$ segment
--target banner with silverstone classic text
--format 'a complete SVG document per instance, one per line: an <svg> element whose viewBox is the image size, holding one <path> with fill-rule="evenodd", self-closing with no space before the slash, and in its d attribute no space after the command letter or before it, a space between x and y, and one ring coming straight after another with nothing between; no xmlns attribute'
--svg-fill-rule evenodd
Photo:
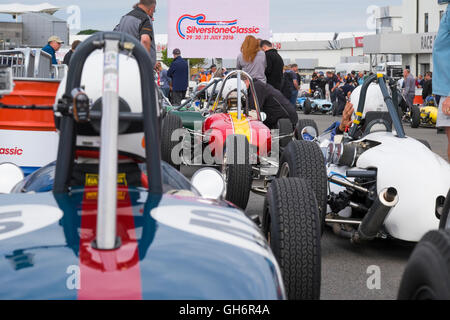
<svg viewBox="0 0 450 320"><path fill-rule="evenodd" d="M252 35L257 38L266 39L270 37L269 15L270 9L269 0L168 0L168 7L169 18L168 23L168 56L171 57L173 49L179 48L184 58L216 58L235 59L240 52L241 45L247 35Z"/></svg>

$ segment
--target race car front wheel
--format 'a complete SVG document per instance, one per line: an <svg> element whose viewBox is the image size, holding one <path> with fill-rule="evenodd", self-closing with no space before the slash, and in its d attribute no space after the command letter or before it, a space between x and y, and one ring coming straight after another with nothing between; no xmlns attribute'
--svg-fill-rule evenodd
<svg viewBox="0 0 450 320"><path fill-rule="evenodd" d="M294 128L290 119L280 119L278 122L278 128L280 137L284 137L280 139L280 146L281 148L285 148L293 139Z"/></svg>
<svg viewBox="0 0 450 320"><path fill-rule="evenodd" d="M326 212L327 208L328 181L324 157L320 148L316 143L307 141L292 141L286 148L281 158L278 176L279 178L288 177L295 177L305 179L311 187L316 197L319 209L321 220L321 230L324 230Z"/></svg>
<svg viewBox="0 0 450 320"><path fill-rule="evenodd" d="M224 156L225 154L222 170L227 184L226 193L226 200L245 210L249 200L253 177L252 174L252 166L250 162L250 147L246 136L240 135L232 135L227 138Z"/></svg>
<svg viewBox="0 0 450 320"><path fill-rule="evenodd" d="M434 231L427 233L416 247L407 265L401 284L398 297L399 300L450 300L450 231Z"/></svg>
<svg viewBox="0 0 450 320"><path fill-rule="evenodd" d="M307 115L311 114L312 110L312 104L311 100L307 99L306 99L303 106L303 110L305 115Z"/></svg>
<svg viewBox="0 0 450 320"><path fill-rule="evenodd" d="M176 158L172 156L172 152L175 147L183 140L181 136L179 140L173 141L172 136L176 130L183 129L183 125L182 121L180 117L174 114L169 113L162 119L161 136L161 154L162 160L166 162L178 170L180 170L181 166L181 157L182 156L178 155L178 159L173 159Z"/></svg>
<svg viewBox="0 0 450 320"><path fill-rule="evenodd" d="M421 113L419 107L415 106L412 106L411 111L411 127L414 128L418 128L420 125L420 121Z"/></svg>
<svg viewBox="0 0 450 320"><path fill-rule="evenodd" d="M314 193L305 180L298 178L283 178L274 180L270 185L265 202L263 216L263 231L280 266L288 299L293 300L320 300L321 272L321 259L320 220L317 204Z"/></svg>
<svg viewBox="0 0 450 320"><path fill-rule="evenodd" d="M303 140L302 133L303 129L310 127L314 128L316 131L317 135L319 135L319 130L317 124L314 120L310 119L300 119L297 124L296 126L295 133L295 138L298 140Z"/></svg>

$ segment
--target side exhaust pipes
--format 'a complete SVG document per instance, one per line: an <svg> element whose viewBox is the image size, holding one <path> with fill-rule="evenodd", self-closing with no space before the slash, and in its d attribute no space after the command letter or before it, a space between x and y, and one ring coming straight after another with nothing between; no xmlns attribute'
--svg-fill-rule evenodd
<svg viewBox="0 0 450 320"><path fill-rule="evenodd" d="M376 238L384 223L387 217L390 212L398 203L399 199L397 190L394 188L389 188L383 190L379 195L372 206L369 211L365 216L361 224L358 229L358 231L353 234L352 238L352 242L357 243L366 240L372 240Z"/></svg>

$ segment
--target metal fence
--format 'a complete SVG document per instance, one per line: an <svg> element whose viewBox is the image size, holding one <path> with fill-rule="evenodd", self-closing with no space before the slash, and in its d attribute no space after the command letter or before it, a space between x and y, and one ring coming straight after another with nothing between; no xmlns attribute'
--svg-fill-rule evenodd
<svg viewBox="0 0 450 320"><path fill-rule="evenodd" d="M11 67L14 79L21 78L50 79L61 80L65 75L68 67L64 65L52 65L52 57L47 53L38 49L24 48L26 49L20 49L0 51L0 65L5 65Z"/></svg>

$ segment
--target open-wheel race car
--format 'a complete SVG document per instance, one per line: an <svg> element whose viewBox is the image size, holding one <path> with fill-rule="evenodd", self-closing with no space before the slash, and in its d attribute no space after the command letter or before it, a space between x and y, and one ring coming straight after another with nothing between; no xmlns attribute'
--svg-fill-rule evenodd
<svg viewBox="0 0 450 320"><path fill-rule="evenodd" d="M332 112L333 108L333 103L328 100L323 98L324 95L319 87L314 93L313 97L304 96L297 98L297 107L305 113L306 115L314 113L318 113L327 114Z"/></svg>
<svg viewBox="0 0 450 320"><path fill-rule="evenodd" d="M420 107L420 127L435 128L436 126L438 114L438 105L434 96L430 96L425 99L425 101L424 106Z"/></svg>
<svg viewBox="0 0 450 320"><path fill-rule="evenodd" d="M361 87L357 88L352 95L352 103L358 106L355 118L349 132L342 135L336 135L332 127L322 135L318 136L316 129L311 127L302 129L302 137L307 140L313 140L321 147L326 158L329 185L328 190L328 214L323 218L325 223L331 226L336 234L346 237L356 242L378 238L393 238L406 241L417 242L429 231L437 228L439 224L439 213L442 209L447 191L450 186L450 164L429 149L429 144L406 136L394 100L390 94L384 76L373 75ZM390 83L390 89L395 92L395 81ZM428 167L427 171L422 170L424 163Z"/></svg>
<svg viewBox="0 0 450 320"><path fill-rule="evenodd" d="M254 179L256 180L275 177L278 170L278 157L283 148L294 138L294 127L289 119L279 119L278 124L278 131L271 131L264 123L268 116L260 108L252 78L243 71L233 71L222 82L215 101L209 108L198 110L187 108L183 105L170 111L181 117L186 130L183 134L180 130L184 142L172 151L172 157L178 160L178 164L184 163L190 166L203 166L207 165L216 166L224 175L227 182L227 190L226 199L244 209L246 208ZM180 135L172 140L179 141Z"/></svg>
<svg viewBox="0 0 450 320"><path fill-rule="evenodd" d="M400 300L450 300L450 189L445 203L440 213L440 223L439 230L435 230L431 231L425 235L415 248L409 260L404 273L399 291L398 298Z"/></svg>
<svg viewBox="0 0 450 320"><path fill-rule="evenodd" d="M417 128L421 127L428 128L435 128L437 120L438 112L438 107L434 96L426 98L424 106L418 105L414 105L411 107L409 107L402 96L398 93L399 99L399 115L401 119L404 123L408 123L413 128Z"/></svg>
<svg viewBox="0 0 450 320"><path fill-rule="evenodd" d="M55 111L60 137L56 162L38 170L8 190L2 189L0 196L0 227L0 272L0 298L9 299L183 299L188 300L209 299L248 300L285 299L320 299L320 239L318 234L319 222L314 195L305 181L298 178L275 179L272 183L267 200L269 213L284 218L275 222L271 240L273 252L255 224L240 209L224 200L225 182L221 173L209 168L198 171L190 182L171 166L161 161L160 130L162 119L150 70L151 61L146 51L134 38L124 34L110 32L96 34L81 44L72 58L67 80L60 87L61 97ZM125 67L125 75L134 65L140 84L130 92L119 91L120 71ZM87 69L89 62L103 64L102 81L87 82L84 91L80 89L83 77L99 71L95 68ZM101 89L100 107L94 108L88 94L96 92ZM13 171L12 167L0 166L0 174ZM296 233L301 235L291 239L285 236ZM302 265L293 265L289 261L297 261ZM301 199L296 195L303 190Z"/></svg>

